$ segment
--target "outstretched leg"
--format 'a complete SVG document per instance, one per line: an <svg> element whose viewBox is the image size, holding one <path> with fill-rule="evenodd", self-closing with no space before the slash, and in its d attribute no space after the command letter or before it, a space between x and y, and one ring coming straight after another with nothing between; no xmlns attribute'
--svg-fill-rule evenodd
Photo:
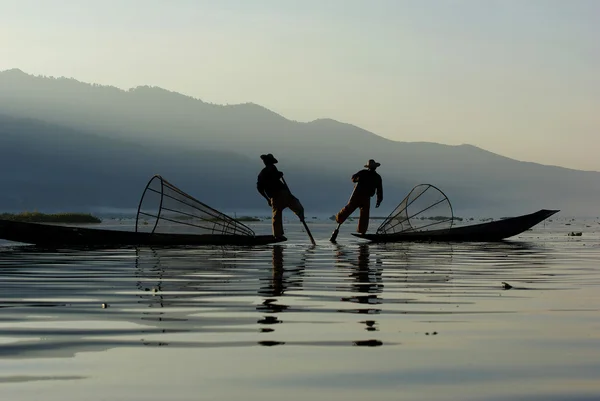
<svg viewBox="0 0 600 401"><path fill-rule="evenodd" d="M349 201L347 205L342 208L338 213L335 218L337 223L340 224L344 223L349 216L357 209L359 205L355 198L353 196Z"/></svg>
<svg viewBox="0 0 600 401"><path fill-rule="evenodd" d="M289 200L287 204L287 208L288 207L298 216L301 221L305 221L304 209L302 205L298 199L294 196L290 194L289 196Z"/></svg>

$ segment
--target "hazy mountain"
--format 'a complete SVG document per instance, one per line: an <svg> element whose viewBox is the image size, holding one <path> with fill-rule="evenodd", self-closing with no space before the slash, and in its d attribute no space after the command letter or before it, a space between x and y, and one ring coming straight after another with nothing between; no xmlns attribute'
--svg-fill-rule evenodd
<svg viewBox="0 0 600 401"><path fill-rule="evenodd" d="M468 145L450 146L424 142L414 143L391 141L354 126L326 119L305 123L294 122L255 104L220 106L158 88L140 87L126 91L111 87L86 84L72 79L35 77L16 70L0 71L0 184L5 189L0 195L0 208L87 207L101 205L120 207L135 206L146 182L152 174L159 173L193 195L215 207L230 210L266 209L266 205L255 189L256 175L262 166L259 155L270 151L277 156L290 186L306 207L307 212L334 213L346 202L352 187L349 178L371 157L383 163L379 170L384 179L385 200L378 214L389 212L416 183L431 183L445 191L458 214L504 215L525 213L541 208L560 208L568 215L596 215L595 199L600 195L600 172L586 172L517 161Z"/></svg>

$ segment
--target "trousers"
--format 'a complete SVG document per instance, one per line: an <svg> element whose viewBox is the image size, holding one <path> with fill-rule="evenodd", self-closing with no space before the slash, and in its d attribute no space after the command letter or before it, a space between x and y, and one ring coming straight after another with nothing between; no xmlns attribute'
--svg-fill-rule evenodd
<svg viewBox="0 0 600 401"><path fill-rule="evenodd" d="M288 208L298 216L303 222L304 218L304 209L300 201L287 190L280 191L271 198L272 210L272 232L274 237L279 237L284 235L283 222L282 214L284 209Z"/></svg>
<svg viewBox="0 0 600 401"><path fill-rule="evenodd" d="M347 205L342 208L335 217L338 224L342 224L358 207L360 210L360 214L358 223L357 232L362 234L366 233L369 224L370 212L370 196L363 194L355 194L350 199Z"/></svg>

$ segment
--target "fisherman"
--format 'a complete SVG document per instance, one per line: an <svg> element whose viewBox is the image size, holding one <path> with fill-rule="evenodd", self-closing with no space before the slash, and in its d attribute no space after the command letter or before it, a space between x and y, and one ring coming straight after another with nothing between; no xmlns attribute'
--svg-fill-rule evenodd
<svg viewBox="0 0 600 401"><path fill-rule="evenodd" d="M285 240L283 226L282 213L285 208L290 208L299 218L304 223L304 209L300 202L296 197L292 195L286 184L282 181L283 173L279 171L275 165L279 161L271 154L264 154L259 157L263 160L265 166L258 175L257 182L257 190L267 201L268 205L272 207L272 232L274 237Z"/></svg>
<svg viewBox="0 0 600 401"><path fill-rule="evenodd" d="M375 207L379 207L383 199L382 177L375 171L380 165L371 158L364 167L366 168L352 175L352 182L357 183L347 205L342 208L336 216L336 222L341 225L357 208L360 208L360 214L358 224L357 232L361 234L365 234L368 228L369 223L370 201L371 197L377 194L377 199Z"/></svg>

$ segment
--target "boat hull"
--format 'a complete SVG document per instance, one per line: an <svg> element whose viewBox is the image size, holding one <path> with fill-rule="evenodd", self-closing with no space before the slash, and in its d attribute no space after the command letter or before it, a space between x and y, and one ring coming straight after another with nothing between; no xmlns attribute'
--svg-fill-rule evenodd
<svg viewBox="0 0 600 401"><path fill-rule="evenodd" d="M558 212L560 210L549 210L543 209L531 214L484 223L447 229L416 232L407 232L391 234L363 234L353 233L354 236L374 242L406 242L425 241L448 242L487 242L500 241L522 233Z"/></svg>
<svg viewBox="0 0 600 401"><path fill-rule="evenodd" d="M253 236L241 235L206 234L202 235L184 234L149 233L89 228L14 221L0 220L0 239L46 247L50 246L57 247L97 247L142 246L146 245L157 246L210 245L229 245L246 246L261 245L286 241L283 239L277 239L270 235L257 235Z"/></svg>

